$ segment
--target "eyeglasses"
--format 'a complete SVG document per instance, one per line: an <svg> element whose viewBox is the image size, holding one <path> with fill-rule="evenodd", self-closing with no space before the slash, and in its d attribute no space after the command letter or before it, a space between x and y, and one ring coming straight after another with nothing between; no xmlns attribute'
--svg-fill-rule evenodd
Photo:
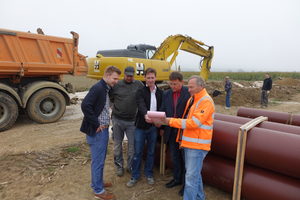
<svg viewBox="0 0 300 200"><path fill-rule="evenodd" d="M176 86L180 83L171 83L168 85L172 86Z"/></svg>

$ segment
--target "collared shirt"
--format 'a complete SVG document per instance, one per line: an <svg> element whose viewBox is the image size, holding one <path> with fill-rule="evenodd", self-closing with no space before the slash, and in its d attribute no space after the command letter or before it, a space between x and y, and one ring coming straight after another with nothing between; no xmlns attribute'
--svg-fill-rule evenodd
<svg viewBox="0 0 300 200"><path fill-rule="evenodd" d="M181 92L182 86L181 89L179 91L175 92L173 90L173 104L175 107L175 96L177 93L177 98L179 98Z"/></svg>
<svg viewBox="0 0 300 200"><path fill-rule="evenodd" d="M178 118L177 117L176 109L178 101L182 87L181 87L179 91L175 92L173 90L173 104L174 114L174 118ZM177 99L176 97L177 94Z"/></svg>
<svg viewBox="0 0 300 200"><path fill-rule="evenodd" d="M156 92L156 89L157 91L156 85L154 89L152 92L150 91L151 92L150 107L150 111L157 111L157 107L156 94L155 96Z"/></svg>
<svg viewBox="0 0 300 200"><path fill-rule="evenodd" d="M99 120L100 125L102 125L106 127L107 126L109 126L110 122L110 116L109 99L109 95L108 93L111 88L108 84L106 87L106 100L105 105L102 111L98 117L98 122Z"/></svg>

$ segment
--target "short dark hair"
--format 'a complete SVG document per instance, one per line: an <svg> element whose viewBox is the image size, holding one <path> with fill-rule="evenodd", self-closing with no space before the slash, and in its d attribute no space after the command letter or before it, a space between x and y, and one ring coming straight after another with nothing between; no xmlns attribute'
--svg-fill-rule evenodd
<svg viewBox="0 0 300 200"><path fill-rule="evenodd" d="M152 68L150 67L145 70L145 75L143 76L145 76L149 73L154 73L155 74L155 78L157 73L155 68Z"/></svg>
<svg viewBox="0 0 300 200"><path fill-rule="evenodd" d="M107 67L104 72L104 73L103 77L104 76L107 74L111 75L115 72L118 73L119 76L121 74L121 70L115 66L114 65L110 65L108 66Z"/></svg>
<svg viewBox="0 0 300 200"><path fill-rule="evenodd" d="M177 78L180 82L181 81L183 80L183 76L182 73L181 73L177 71L172 71L174 72L171 72L169 76L169 80L177 80Z"/></svg>

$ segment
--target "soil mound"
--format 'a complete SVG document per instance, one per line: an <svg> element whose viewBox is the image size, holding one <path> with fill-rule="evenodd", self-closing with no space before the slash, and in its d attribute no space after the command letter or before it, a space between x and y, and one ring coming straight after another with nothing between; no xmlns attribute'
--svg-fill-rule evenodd
<svg viewBox="0 0 300 200"><path fill-rule="evenodd" d="M256 107L254 106L260 105L261 87L258 87L256 82L239 81L238 84L234 84L234 81L232 81L232 86L233 86L231 94L230 99L231 106ZM293 95L299 92L300 86L299 80L295 80L290 78L284 78L286 79L276 81L271 90L269 96L269 100L275 99L279 101L286 101L290 100ZM208 81L206 87L208 93L212 96L214 90L218 90L223 93L213 98L215 105L225 105L225 100L226 96L224 91L224 87L225 81Z"/></svg>
<svg viewBox="0 0 300 200"><path fill-rule="evenodd" d="M299 80L296 80L292 78L283 78L285 79L275 81L274 83L281 86L286 86L284 85L291 86L297 86L295 85L299 84Z"/></svg>

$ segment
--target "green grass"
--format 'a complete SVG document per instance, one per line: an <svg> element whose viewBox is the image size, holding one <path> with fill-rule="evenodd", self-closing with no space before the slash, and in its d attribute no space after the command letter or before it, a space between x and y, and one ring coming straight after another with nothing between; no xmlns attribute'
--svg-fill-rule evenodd
<svg viewBox="0 0 300 200"><path fill-rule="evenodd" d="M12 155L8 155L5 157L0 157L0 159L4 161L5 160L10 159L8 158L14 157Z"/></svg>
<svg viewBox="0 0 300 200"><path fill-rule="evenodd" d="M269 102L269 105L279 105L279 103L275 102Z"/></svg>
<svg viewBox="0 0 300 200"><path fill-rule="evenodd" d="M209 76L208 80L224 80L226 76L229 76L231 80L240 81L261 81L265 79L265 73L269 73L270 77L274 80L278 79L278 77L300 79L300 73L294 72L211 72ZM187 72L180 72L183 74L184 78L184 79L188 79L190 76L194 75L198 75L201 73L199 72L189 72L185 71Z"/></svg>
<svg viewBox="0 0 300 200"><path fill-rule="evenodd" d="M15 166L19 167L23 167L27 165L26 161L25 163L18 164Z"/></svg>
<svg viewBox="0 0 300 200"><path fill-rule="evenodd" d="M67 149L67 152L74 152L79 151L79 148L75 147L70 147L72 148Z"/></svg>
<svg viewBox="0 0 300 200"><path fill-rule="evenodd" d="M274 80L278 79L280 77L287 78L300 79L300 73L292 72L211 72L209 76L209 80L224 80L226 76L229 76L231 80L235 80L252 81L261 81L265 79L265 73L269 73L270 77Z"/></svg>
<svg viewBox="0 0 300 200"><path fill-rule="evenodd" d="M51 172L55 169L55 168L51 166L51 167L48 168L48 171Z"/></svg>
<svg viewBox="0 0 300 200"><path fill-rule="evenodd" d="M74 91L75 89L75 92L81 92L88 91L91 89L88 87L75 87Z"/></svg>
<svg viewBox="0 0 300 200"><path fill-rule="evenodd" d="M225 77L229 76L231 80L238 81L263 81L265 78L265 73L269 73L271 78L276 81L279 77L287 78L300 79L300 73L292 72L211 72L208 79L209 80L224 81ZM88 78L85 76L72 76L66 75L63 79L63 84L70 83L72 84L75 92L89 91L92 86L99 81L96 81L98 80ZM201 71L183 71L181 72L183 75L185 80L186 80L193 75L199 75Z"/></svg>
<svg viewBox="0 0 300 200"><path fill-rule="evenodd" d="M84 154L85 157L91 157L91 154Z"/></svg>

